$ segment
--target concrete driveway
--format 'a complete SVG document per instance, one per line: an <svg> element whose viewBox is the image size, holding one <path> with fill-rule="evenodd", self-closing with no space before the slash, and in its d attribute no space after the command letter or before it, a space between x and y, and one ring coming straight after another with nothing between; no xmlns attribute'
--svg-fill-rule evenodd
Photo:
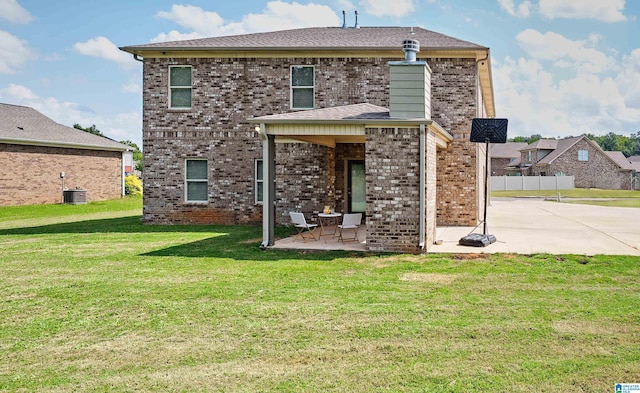
<svg viewBox="0 0 640 393"><path fill-rule="evenodd" d="M524 254L537 253L593 255L597 254L616 255L631 255L640 256L640 209L596 206L552 202L537 198L492 198L488 211L487 223L488 227L487 233L496 236L497 242L485 247L458 246L459 239L471 232L482 233L482 225L476 229L469 227L437 227L437 238L442 241L442 245L434 245L429 248L429 253L515 253Z"/></svg>

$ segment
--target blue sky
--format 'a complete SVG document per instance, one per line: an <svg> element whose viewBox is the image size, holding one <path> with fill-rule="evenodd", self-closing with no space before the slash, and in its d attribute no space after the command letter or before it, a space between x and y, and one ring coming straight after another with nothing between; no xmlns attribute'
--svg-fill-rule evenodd
<svg viewBox="0 0 640 393"><path fill-rule="evenodd" d="M342 10L346 10L348 26L354 24L354 10L358 10L360 26L419 26L491 48L497 116L509 118L509 136L539 134L548 137L574 136L589 132L600 135L610 131L627 135L640 132L640 0L316 0L312 1L268 0L111 0L102 2L69 0L0 0L0 102L33 107L61 124L95 125L109 137L119 140L131 140L141 145L142 113L142 65L116 47L160 41L246 33L312 26L341 26Z"/></svg>

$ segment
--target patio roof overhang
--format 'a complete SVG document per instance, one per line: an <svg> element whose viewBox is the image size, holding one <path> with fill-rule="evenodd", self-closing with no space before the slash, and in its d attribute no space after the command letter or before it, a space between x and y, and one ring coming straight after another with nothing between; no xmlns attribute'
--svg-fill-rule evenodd
<svg viewBox="0 0 640 393"><path fill-rule="evenodd" d="M284 143L289 142L302 142L313 143L334 148L337 143L365 143L366 128L425 128L434 133L437 147L445 149L454 138L435 121L428 119L416 119L390 118L388 109L369 104L356 104L338 107L319 109L275 115L263 116L249 119L249 123L256 124L256 131L264 138L269 135L274 136L276 142Z"/></svg>

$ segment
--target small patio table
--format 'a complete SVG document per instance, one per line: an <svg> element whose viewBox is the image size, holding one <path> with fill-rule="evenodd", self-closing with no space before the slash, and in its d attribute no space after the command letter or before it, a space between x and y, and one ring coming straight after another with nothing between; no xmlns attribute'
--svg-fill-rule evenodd
<svg viewBox="0 0 640 393"><path fill-rule="evenodd" d="M336 219L342 216L342 213L336 212L332 213L319 213L318 215L321 228L319 237L326 236L335 236L336 231L335 226L333 232L329 233L325 230L328 226L329 222L333 222L335 224Z"/></svg>

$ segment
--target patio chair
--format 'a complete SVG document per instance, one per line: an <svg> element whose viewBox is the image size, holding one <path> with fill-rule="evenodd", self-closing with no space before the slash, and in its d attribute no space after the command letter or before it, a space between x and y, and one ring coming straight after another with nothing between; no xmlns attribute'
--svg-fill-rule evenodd
<svg viewBox="0 0 640 393"><path fill-rule="evenodd" d="M301 238L304 242L308 237L304 236L310 234L313 239L317 241L319 237L316 237L315 231L318 224L309 224L307 223L303 213L295 212L289 212L291 219L292 223L297 230L297 234L294 239L294 243L297 238Z"/></svg>
<svg viewBox="0 0 640 393"><path fill-rule="evenodd" d="M358 230L361 223L362 217L362 213L351 213L349 214L344 214L342 224L338 225L339 236L338 241L342 241L343 243L346 241L359 241L358 236ZM343 234L345 231L347 232L351 230L353 231L353 237L345 238Z"/></svg>

